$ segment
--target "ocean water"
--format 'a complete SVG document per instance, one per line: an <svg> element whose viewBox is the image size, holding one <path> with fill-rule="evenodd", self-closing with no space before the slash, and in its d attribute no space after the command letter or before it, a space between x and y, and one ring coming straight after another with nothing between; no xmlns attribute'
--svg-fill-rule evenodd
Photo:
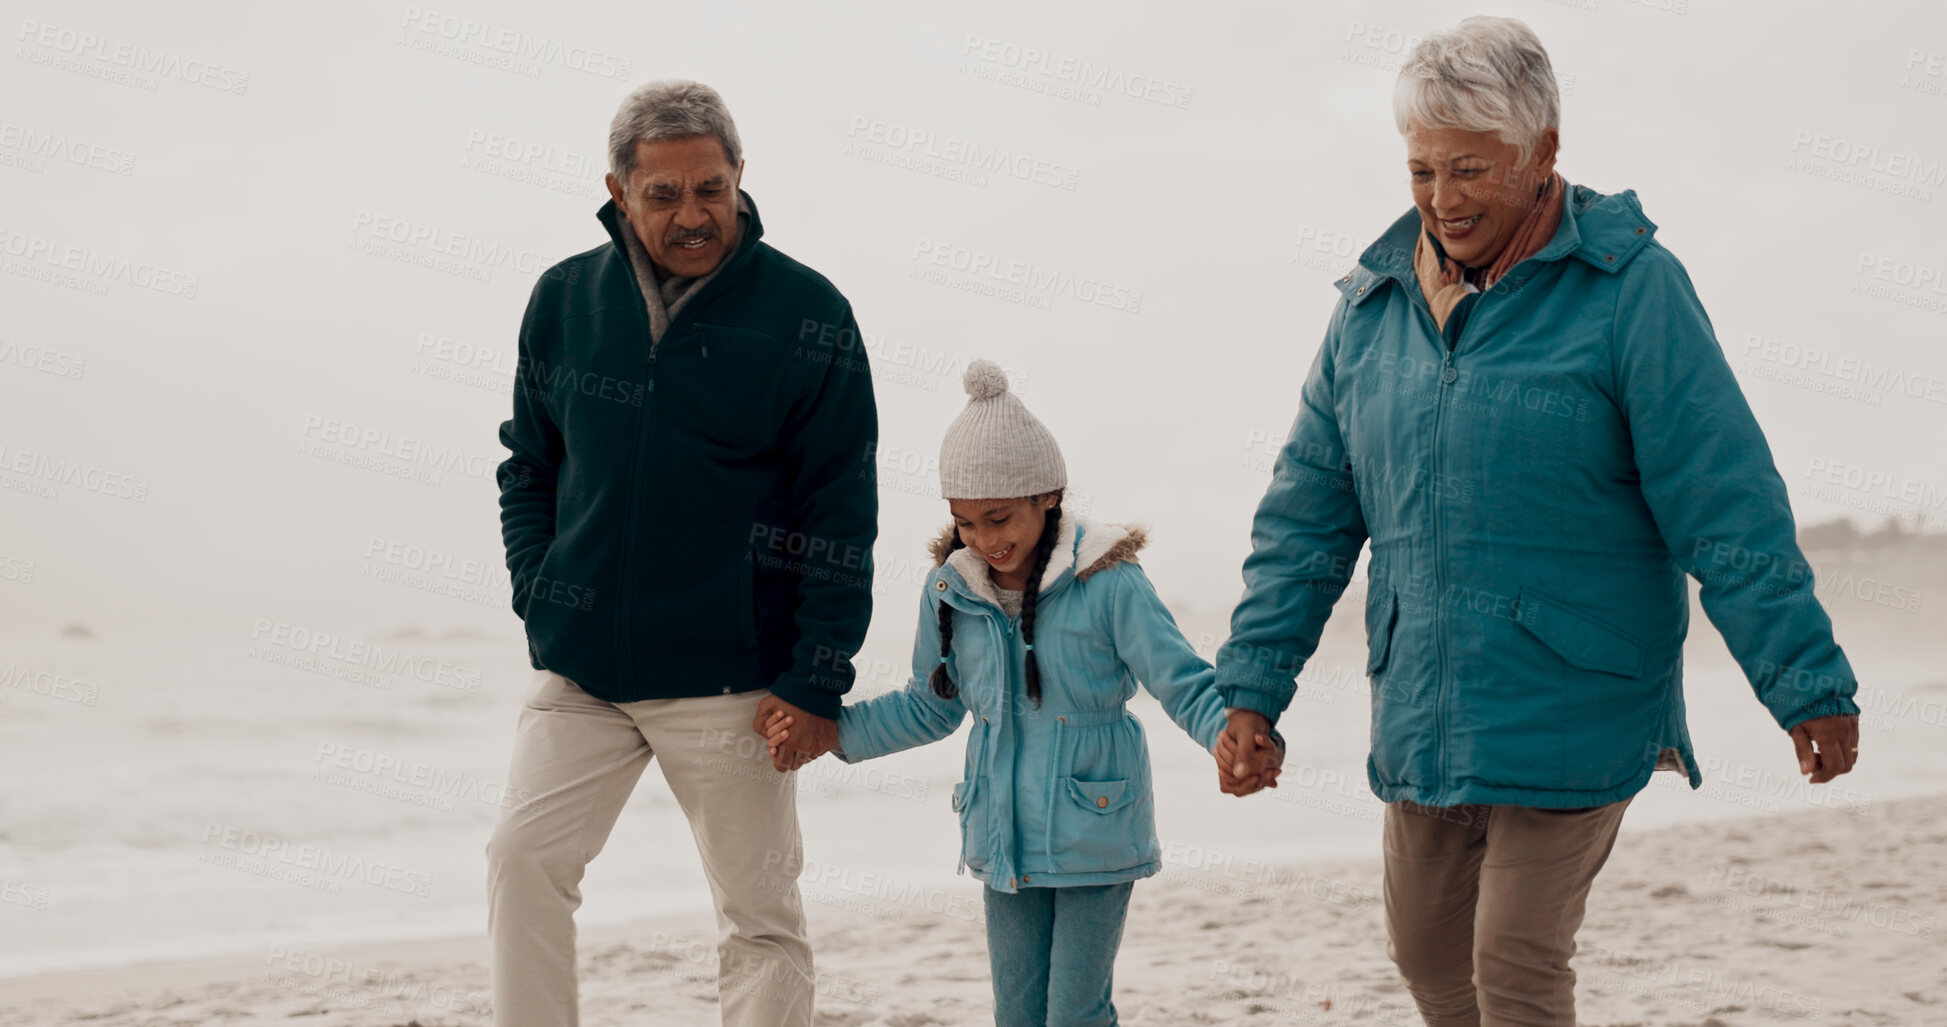
<svg viewBox="0 0 1947 1027"><path fill-rule="evenodd" d="M518 638L388 636L375 653L339 651L307 665L296 658L308 641L242 635L135 638L9 637L0 679L0 976L333 944L485 932L483 848L507 794L505 776L517 711L534 680ZM1835 610L1854 665L1870 688L1861 769L1831 785L1811 789L1795 774L1789 743L1763 713L1701 614L1693 626L1687 699L1707 786L1695 794L1673 774L1660 774L1633 806L1625 829L1808 809L1865 817L1887 797L1938 790L1947 770L1947 673L1940 660L1938 611ZM1337 616L1281 727L1293 745L1283 787L1243 801L1217 793L1211 761L1145 697L1139 703L1153 755L1167 873L1376 854L1380 807L1364 785L1369 713L1358 618ZM959 833L947 799L961 767L965 730L944 742L856 767L825 758L799 774L808 902L855 907L889 919L915 906L976 911L977 884L954 873ZM707 892L682 815L652 767L584 881L584 925L707 908ZM860 661L904 651L906 642L877 636ZM860 684L861 695L899 686L890 673ZM1186 623L1190 638L1213 637Z"/></svg>

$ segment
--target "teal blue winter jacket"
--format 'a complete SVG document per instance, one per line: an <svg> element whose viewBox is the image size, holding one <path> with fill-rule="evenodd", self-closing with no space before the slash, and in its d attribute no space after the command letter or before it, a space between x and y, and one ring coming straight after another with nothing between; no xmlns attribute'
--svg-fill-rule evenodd
<svg viewBox="0 0 1947 1027"><path fill-rule="evenodd" d="M1420 216L1409 209L1337 284L1341 294L1253 526L1253 551L1244 564L1245 592L1216 665L1228 703L1278 716L1367 540L1373 545L1364 598L1372 704L1370 786L1383 801L1580 807L1619 801L1644 787L1665 749L1680 757L1693 788L1702 785L1684 716L1681 650L1688 626L1687 574L1700 580L1702 605L1772 717L1784 729L1817 716L1857 713L1854 676L1819 602L1798 544L1785 486L1681 263L1659 243L1632 190L1610 196L1572 185L1554 238L1437 330L1411 267Z"/></svg>
<svg viewBox="0 0 1947 1027"><path fill-rule="evenodd" d="M1213 747L1227 720L1212 668L1185 639L1134 557L1146 540L1142 529L1095 522L1064 512L1041 589L1035 624L1035 649L1044 693L1039 708L1026 701L1020 622L1002 612L984 562L970 549L949 550L952 527L932 545L936 565L922 591L911 678L906 688L843 707L838 717L839 757L853 763L945 738L972 714L963 779L952 791L962 830L962 868L995 889L1116 883L1153 875L1160 869L1149 758L1142 725L1126 707L1140 681L1159 700L1167 714L1207 751ZM939 607L943 602L955 611L948 669L960 692L954 700L940 699L927 682L940 660Z"/></svg>

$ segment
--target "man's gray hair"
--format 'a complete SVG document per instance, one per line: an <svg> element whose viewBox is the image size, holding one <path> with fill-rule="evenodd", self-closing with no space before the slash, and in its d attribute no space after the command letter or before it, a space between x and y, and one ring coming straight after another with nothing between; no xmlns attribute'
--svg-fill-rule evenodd
<svg viewBox="0 0 1947 1027"><path fill-rule="evenodd" d="M651 82L637 88L624 99L612 121L609 139L610 170L625 186L634 167L636 142L714 135L721 142L733 169L742 161L741 145L735 124L721 96L713 88L693 81L672 79Z"/></svg>
<svg viewBox="0 0 1947 1027"><path fill-rule="evenodd" d="M1396 83L1393 107L1398 130L1404 135L1411 126L1495 133L1505 142L1518 145L1524 162L1546 128L1559 127L1560 105L1558 85L1548 55L1536 35L1519 19L1475 15L1461 21L1457 27L1430 36L1417 44L1405 60Z"/></svg>

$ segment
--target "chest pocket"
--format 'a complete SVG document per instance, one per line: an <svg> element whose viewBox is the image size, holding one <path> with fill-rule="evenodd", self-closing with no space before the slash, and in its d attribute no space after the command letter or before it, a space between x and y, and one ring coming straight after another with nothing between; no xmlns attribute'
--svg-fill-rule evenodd
<svg viewBox="0 0 1947 1027"><path fill-rule="evenodd" d="M790 348L766 333L718 323L693 322L678 335L664 337L652 402L664 404L664 411L679 433L718 451L722 457L754 456L777 448L791 403L786 383L803 379L795 374Z"/></svg>

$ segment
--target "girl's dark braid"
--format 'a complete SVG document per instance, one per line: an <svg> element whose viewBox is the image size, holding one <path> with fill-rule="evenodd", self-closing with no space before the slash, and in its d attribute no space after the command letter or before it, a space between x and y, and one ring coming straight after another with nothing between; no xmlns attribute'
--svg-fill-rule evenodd
<svg viewBox="0 0 1947 1027"><path fill-rule="evenodd" d="M1060 505L1058 497L1056 503L1046 511L1043 529L1034 554L1034 561L1024 588L1021 615L1021 635L1026 646L1025 675L1027 697L1032 705L1039 707L1041 699L1041 685L1037 659L1033 650L1036 611L1040 581L1050 561L1056 542L1060 513Z"/></svg>
<svg viewBox="0 0 1947 1027"><path fill-rule="evenodd" d="M947 670L947 658L950 654L953 626L953 608L942 599L938 605L938 626L940 637L940 661L929 676L929 683L936 696L950 701L958 696L958 689ZM952 536L948 553L963 548L964 544L955 529Z"/></svg>

